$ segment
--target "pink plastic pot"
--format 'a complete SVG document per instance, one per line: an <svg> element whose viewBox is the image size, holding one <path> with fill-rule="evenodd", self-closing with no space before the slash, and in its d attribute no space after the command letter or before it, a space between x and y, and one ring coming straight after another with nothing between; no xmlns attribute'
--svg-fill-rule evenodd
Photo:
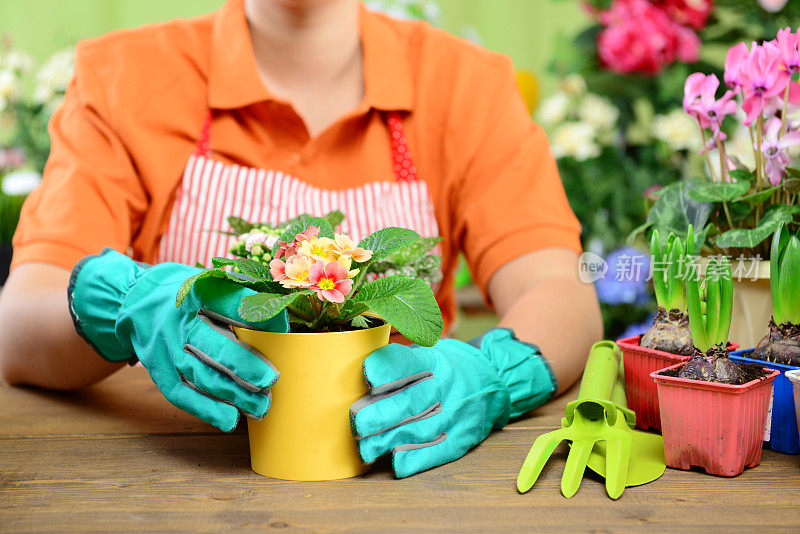
<svg viewBox="0 0 800 534"><path fill-rule="evenodd" d="M661 430L658 398L655 383L651 377L651 373L671 365L688 360L688 356L680 356L657 350L641 347L639 343L641 336L637 336L618 340L617 343L622 351L624 366L628 407L636 413L636 428Z"/></svg>
<svg viewBox="0 0 800 534"><path fill-rule="evenodd" d="M689 356L681 356L657 350L641 347L639 343L641 336L636 336L618 340L617 343L622 351L624 364L628 407L636 413L636 428L661 430L661 422L658 397L655 383L651 377L651 373L672 365L688 360ZM728 345L729 350L736 350L739 346L732 343Z"/></svg>
<svg viewBox="0 0 800 534"><path fill-rule="evenodd" d="M679 369L686 364L682 362L651 374L657 386L665 451L666 465L672 468L687 470L693 466L705 468L706 473L723 476L736 476L747 467L754 467L760 463L767 412L772 390L772 382L778 375L780 371L768 369L769 375L738 386L665 376L660 373L669 369Z"/></svg>

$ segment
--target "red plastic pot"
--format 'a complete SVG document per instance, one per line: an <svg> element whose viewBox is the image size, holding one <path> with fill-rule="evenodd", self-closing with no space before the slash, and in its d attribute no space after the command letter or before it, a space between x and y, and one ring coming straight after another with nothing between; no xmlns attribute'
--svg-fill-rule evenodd
<svg viewBox="0 0 800 534"><path fill-rule="evenodd" d="M681 356L662 351L641 347L639 343L641 336L636 336L618 340L617 343L623 354L628 407L636 413L636 428L661 430L661 422L658 397L655 382L651 377L651 373L672 365L689 360L689 356ZM738 349L738 345L734 343L729 343L728 347L730 351Z"/></svg>
<svg viewBox="0 0 800 534"><path fill-rule="evenodd" d="M686 363L682 362L651 374L657 386L664 443L666 465L672 468L687 470L694 466L703 468L710 474L731 477L739 474L747 467L754 467L760 463L766 418L772 391L772 382L778 375L780 371L765 368L770 374L742 385L731 385L700 381L661 375L663 371L681 368Z"/></svg>

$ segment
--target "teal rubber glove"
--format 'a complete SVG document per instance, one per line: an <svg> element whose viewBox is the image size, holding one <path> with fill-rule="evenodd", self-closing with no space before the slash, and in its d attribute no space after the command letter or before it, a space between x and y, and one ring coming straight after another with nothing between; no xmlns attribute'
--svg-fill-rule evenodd
<svg viewBox="0 0 800 534"><path fill-rule="evenodd" d="M135 262L123 254L107 249L99 255L86 257L73 268L68 291L69 306L77 332L107 361L135 363L139 359L162 394L174 405L225 431L231 431L237 426L240 411L249 417L260 419L267 413L271 402L270 388L280 376L274 366L252 347L236 339L228 325L283 332L289 331L286 314L262 323L247 323L237 314L241 298L255 292L234 282L215 278L202 279L197 282L180 308L176 308L176 296L182 283L200 269L175 263L167 263L151 266Z"/></svg>
<svg viewBox="0 0 800 534"><path fill-rule="evenodd" d="M556 379L549 365L536 346L517 340L510 329L495 328L468 343L450 339L441 340L433 347L409 346L390 344L374 352L364 361L363 370L370 393L354 403L350 410L351 428L357 440L362 462L371 463L381 456L391 452L395 476L402 478L457 459L486 438L492 430L501 428L512 418L517 417L541 405L554 395L558 388Z"/></svg>

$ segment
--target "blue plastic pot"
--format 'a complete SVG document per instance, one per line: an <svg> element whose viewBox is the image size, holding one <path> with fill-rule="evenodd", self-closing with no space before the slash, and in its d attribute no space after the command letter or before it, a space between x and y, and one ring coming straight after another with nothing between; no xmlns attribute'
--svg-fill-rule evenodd
<svg viewBox="0 0 800 534"><path fill-rule="evenodd" d="M743 363L757 363L769 368L778 370L781 374L773 381L773 401L771 421L770 439L767 443L770 449L780 452L794 454L800 453L800 439L798 433L798 425L795 413L794 398L791 381L785 375L786 371L800 369L800 367L780 364L746 357L753 349L734 351L730 355L731 360Z"/></svg>

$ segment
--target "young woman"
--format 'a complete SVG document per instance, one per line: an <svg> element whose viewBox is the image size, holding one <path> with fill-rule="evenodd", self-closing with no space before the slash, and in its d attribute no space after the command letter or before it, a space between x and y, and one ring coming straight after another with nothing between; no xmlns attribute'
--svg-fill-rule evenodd
<svg viewBox="0 0 800 534"><path fill-rule="evenodd" d="M196 291L190 303L175 309L175 292L196 264L226 253L227 240L205 230L223 227L227 215L276 222L300 213L341 209L348 217L345 230L356 240L384 226L407 226L427 236L442 235L443 281L436 294L448 326L455 317L453 277L459 251L465 254L477 284L501 318L501 326L469 344L447 339L427 350L392 344L366 359L365 371L372 393L352 406L351 415L365 462L392 451L398 477L456 459L510 419L537 406L578 379L590 344L602 336L595 290L577 279L580 227L570 210L542 129L533 124L517 91L511 61L419 22L402 22L365 10L357 0L230 0L216 14L117 32L78 44L74 79L51 122L52 150L41 187L28 198L15 240L13 270L0 300L0 369L6 382L58 389L78 388L99 380L138 358L169 401L226 431L235 427L240 412L260 418L269 410L270 388L280 373L230 336L225 324L240 321L235 306L244 290L222 283ZM286 328L276 320L264 328Z"/></svg>

